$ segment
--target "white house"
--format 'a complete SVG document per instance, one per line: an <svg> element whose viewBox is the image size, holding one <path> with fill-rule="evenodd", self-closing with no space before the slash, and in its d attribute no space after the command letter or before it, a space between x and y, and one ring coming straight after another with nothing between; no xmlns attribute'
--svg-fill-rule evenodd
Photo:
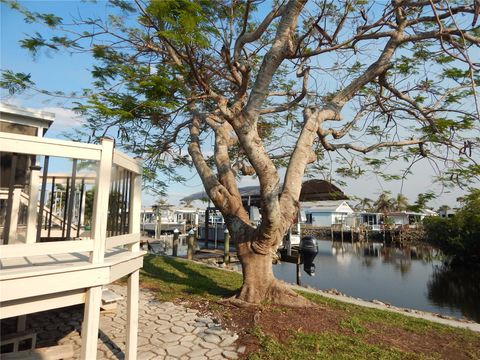
<svg viewBox="0 0 480 360"><path fill-rule="evenodd" d="M302 211L304 211L306 216L306 223L316 226L325 227L329 227L333 224L345 223L346 217L354 212L345 200L329 200L327 201L303 202L301 204Z"/></svg>

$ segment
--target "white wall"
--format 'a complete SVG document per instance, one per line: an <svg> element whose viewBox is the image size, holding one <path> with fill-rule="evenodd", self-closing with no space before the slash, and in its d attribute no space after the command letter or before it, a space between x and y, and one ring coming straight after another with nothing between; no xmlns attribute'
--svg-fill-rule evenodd
<svg viewBox="0 0 480 360"><path fill-rule="evenodd" d="M313 212L311 213L312 217L312 225L317 226L326 226L330 227L333 221L333 218L332 213L327 212L321 213L317 213Z"/></svg>

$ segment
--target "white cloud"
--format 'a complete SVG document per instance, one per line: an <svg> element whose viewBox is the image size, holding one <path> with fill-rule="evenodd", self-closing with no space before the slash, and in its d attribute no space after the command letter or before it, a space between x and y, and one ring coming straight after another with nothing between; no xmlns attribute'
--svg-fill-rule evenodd
<svg viewBox="0 0 480 360"><path fill-rule="evenodd" d="M73 111L69 109L58 107L44 107L35 110L50 112L55 114L55 119L49 131L66 131L66 130L82 126L84 124L84 120L77 114Z"/></svg>
<svg viewBox="0 0 480 360"><path fill-rule="evenodd" d="M6 100L2 100L3 103L27 110L53 113L55 115L55 119L52 125L49 130L49 132L55 132L57 133L67 131L70 129L76 128L81 126L86 122L80 116L70 109L57 106L45 106L41 107L33 106L28 106L26 102L21 99L17 98L11 98Z"/></svg>

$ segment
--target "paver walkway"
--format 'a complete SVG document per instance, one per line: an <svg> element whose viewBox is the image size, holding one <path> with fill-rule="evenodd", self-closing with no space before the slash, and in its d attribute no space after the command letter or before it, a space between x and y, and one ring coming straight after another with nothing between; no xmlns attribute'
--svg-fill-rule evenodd
<svg viewBox="0 0 480 360"><path fill-rule="evenodd" d="M191 309L168 302L158 302L151 291L140 289L140 303L138 343L138 360L157 359L205 360L226 359L237 359L245 348L238 349L234 343L238 336L216 324L212 318L199 315L197 310ZM83 314L83 306L74 307L28 315L27 320L27 329L36 329L38 336L37 347L67 344L73 344L75 353L75 359L79 359L81 343L80 331ZM125 299L126 287L117 285L109 285L108 288L123 296L123 300L118 303L118 307L115 313L106 313L101 315L97 359L123 359L124 355L126 331L126 303Z"/></svg>

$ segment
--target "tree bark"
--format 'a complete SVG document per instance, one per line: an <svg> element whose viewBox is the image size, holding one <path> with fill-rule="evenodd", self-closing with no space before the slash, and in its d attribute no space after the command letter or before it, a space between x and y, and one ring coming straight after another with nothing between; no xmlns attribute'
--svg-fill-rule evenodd
<svg viewBox="0 0 480 360"><path fill-rule="evenodd" d="M302 307L311 305L310 301L299 295L289 288L282 282L276 279L273 274L272 265L272 253L277 250L272 248L272 252L265 254L256 253L252 247L251 242L241 238L237 243L237 253L242 266L243 278L243 284L240 292L237 296L237 300L252 304L258 304L263 303L294 307Z"/></svg>

